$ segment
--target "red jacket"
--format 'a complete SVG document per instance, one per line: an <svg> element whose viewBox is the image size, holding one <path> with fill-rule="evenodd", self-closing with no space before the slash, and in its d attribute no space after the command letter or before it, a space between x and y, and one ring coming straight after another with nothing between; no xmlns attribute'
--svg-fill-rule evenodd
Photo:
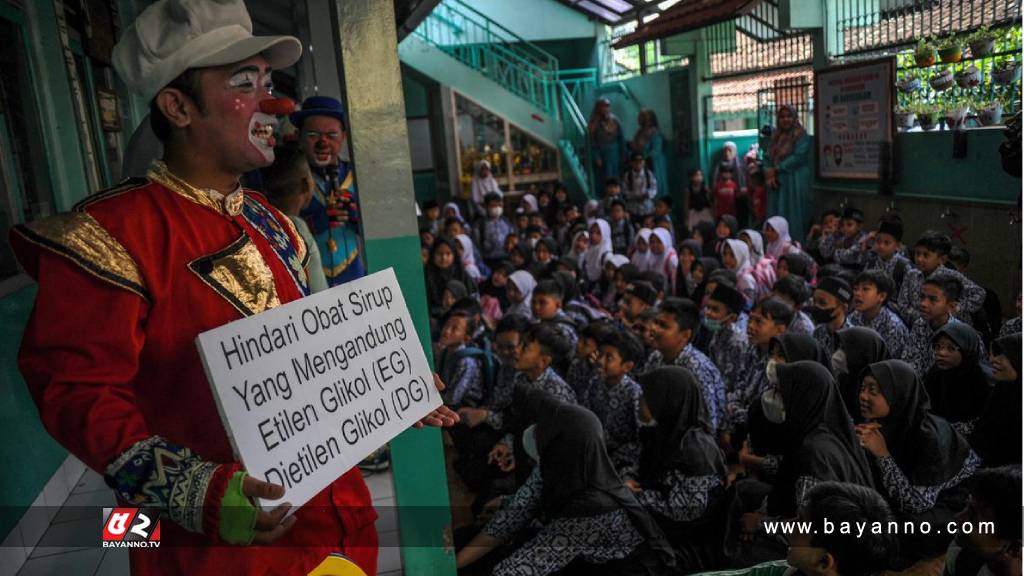
<svg viewBox="0 0 1024 576"><path fill-rule="evenodd" d="M72 211L16 228L10 238L21 265L39 282L36 303L22 342L18 363L48 431L73 454L100 473L132 444L156 434L191 450L207 461L222 463L210 483L203 512L204 534L190 533L166 519L162 524L160 549L131 549L133 574L305 574L332 552L343 551L357 560L369 574L374 574L377 550L372 501L358 469L353 468L299 510L296 526L274 547L235 547L222 544L217 537L219 505L229 478L238 468L194 343L198 333L302 297L305 292L305 246L290 222L257 193L239 191L220 201L160 171L150 175L88 198Z"/></svg>

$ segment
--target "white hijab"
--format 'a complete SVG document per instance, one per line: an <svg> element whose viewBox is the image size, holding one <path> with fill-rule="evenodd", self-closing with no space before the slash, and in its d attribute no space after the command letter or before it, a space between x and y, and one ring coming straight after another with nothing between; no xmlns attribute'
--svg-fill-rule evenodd
<svg viewBox="0 0 1024 576"><path fill-rule="evenodd" d="M792 240L790 236L788 222L783 216L774 216L767 219L765 223L766 226L770 225L773 230L778 234L778 239L768 244L767 248L766 255L777 261L783 255L787 253L789 248L792 244Z"/></svg>
<svg viewBox="0 0 1024 576"><path fill-rule="evenodd" d="M663 275L666 273L665 268L667 262L676 257L676 253L672 244L672 238L670 233L666 229L658 227L652 231L652 235L657 237L665 247L664 251L661 255L655 254L649 248L648 264L650 270Z"/></svg>
<svg viewBox="0 0 1024 576"><path fill-rule="evenodd" d="M503 195L497 182L492 172L485 178L480 177L479 173L481 168L485 166L490 170L491 166L487 160L481 160L478 164L472 180L471 197L473 203L478 206L483 206L485 196L489 193L493 192L498 194L499 196Z"/></svg>
<svg viewBox="0 0 1024 576"><path fill-rule="evenodd" d="M613 251L612 247L611 230L610 226L606 220L599 218L594 221L591 227L596 224L599 228L602 236L599 246L591 245L583 255L583 268L587 279L592 282L599 281L602 273L603 259L604 255Z"/></svg>
<svg viewBox="0 0 1024 576"><path fill-rule="evenodd" d="M647 251L634 250L633 254L630 261L641 272L649 271L650 270L649 266L652 256L649 249L649 241L653 231L648 228L641 228L637 234L637 238L643 240L648 246Z"/></svg>
<svg viewBox="0 0 1024 576"><path fill-rule="evenodd" d="M538 212L538 203L535 196L531 194L525 194L521 199L519 208L517 213L533 214ZM526 206L530 207L527 210Z"/></svg>
<svg viewBox="0 0 1024 576"><path fill-rule="evenodd" d="M532 319L532 294L537 283L534 277L528 271L520 270L510 275L508 281L514 285L523 296L523 301L517 304L513 303L506 312L505 315L519 314Z"/></svg>
<svg viewBox="0 0 1024 576"><path fill-rule="evenodd" d="M610 263L616 270L620 268L625 264L629 263L629 258L623 255L619 254L609 254L606 259L606 263Z"/></svg>
<svg viewBox="0 0 1024 576"><path fill-rule="evenodd" d="M729 247L735 257L737 263L736 268L732 269L737 275L748 274L752 271L752 267L750 253L746 243L741 240L735 239L725 239L725 245Z"/></svg>
<svg viewBox="0 0 1024 576"><path fill-rule="evenodd" d="M466 272L474 281L479 282L483 276L475 262L473 241L465 234L460 234L455 238L462 247L462 255L461 260L463 267Z"/></svg>
<svg viewBox="0 0 1024 576"><path fill-rule="evenodd" d="M740 235L745 235L751 240L751 252L750 256L751 260L751 265L755 267L764 257L764 241L760 232L752 229L745 229L740 232Z"/></svg>

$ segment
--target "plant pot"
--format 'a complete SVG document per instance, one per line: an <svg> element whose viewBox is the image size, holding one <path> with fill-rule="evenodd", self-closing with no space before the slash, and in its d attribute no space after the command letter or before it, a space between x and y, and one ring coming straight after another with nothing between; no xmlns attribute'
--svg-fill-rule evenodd
<svg viewBox="0 0 1024 576"><path fill-rule="evenodd" d="M929 52L915 52L914 56L916 65L920 68L928 67L934 65L938 58L937 51L933 49Z"/></svg>
<svg viewBox="0 0 1024 576"><path fill-rule="evenodd" d="M987 40L982 40L970 43L970 50L972 58L978 58L989 55L994 51L995 43L995 39L991 39Z"/></svg>
<svg viewBox="0 0 1024 576"><path fill-rule="evenodd" d="M947 71L946 72L932 77L929 81L930 86L937 92L941 92L950 88L955 84L955 80L953 74Z"/></svg>
<svg viewBox="0 0 1024 576"><path fill-rule="evenodd" d="M895 122L897 127L904 131L910 130L915 125L916 115L912 112L895 112Z"/></svg>
<svg viewBox="0 0 1024 576"><path fill-rule="evenodd" d="M1009 84L1017 80L1021 69L1020 64L1016 64L1014 67L1002 70L993 70L991 75L994 83L998 85L1004 85Z"/></svg>
<svg viewBox="0 0 1024 576"><path fill-rule="evenodd" d="M905 80L896 83L897 88L900 92L907 93L912 93L918 91L921 87L921 80L918 78L911 78L913 79Z"/></svg>
<svg viewBox="0 0 1024 576"><path fill-rule="evenodd" d="M937 124L935 116L932 114L920 114L916 117L920 126L923 131L930 131L934 129Z"/></svg>
<svg viewBox="0 0 1024 576"><path fill-rule="evenodd" d="M944 63L958 63L962 58L963 54L963 50L961 46L952 46L950 47L938 50L940 60Z"/></svg>
<svg viewBox="0 0 1024 576"><path fill-rule="evenodd" d="M962 88L966 89L978 86L981 82L981 74L978 68L974 66L970 66L970 67L957 73L955 77L956 83Z"/></svg>
<svg viewBox="0 0 1024 576"><path fill-rule="evenodd" d="M978 110L978 120L981 125L986 126L990 126L997 125L1002 123L1002 114L1003 112L1001 104L996 105Z"/></svg>
<svg viewBox="0 0 1024 576"><path fill-rule="evenodd" d="M948 129L953 130L963 127L967 109L958 110L947 113L944 117L945 122Z"/></svg>

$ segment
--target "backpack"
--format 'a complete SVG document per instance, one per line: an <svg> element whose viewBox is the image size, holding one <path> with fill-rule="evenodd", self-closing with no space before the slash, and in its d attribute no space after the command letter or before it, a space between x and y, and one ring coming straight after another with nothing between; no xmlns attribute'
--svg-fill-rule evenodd
<svg viewBox="0 0 1024 576"><path fill-rule="evenodd" d="M457 362L464 358L475 358L480 360L483 368L485 396L491 392L497 380L497 374L499 367L499 363L495 357L490 345L490 341L485 341L484 348L468 346L456 352L454 357Z"/></svg>

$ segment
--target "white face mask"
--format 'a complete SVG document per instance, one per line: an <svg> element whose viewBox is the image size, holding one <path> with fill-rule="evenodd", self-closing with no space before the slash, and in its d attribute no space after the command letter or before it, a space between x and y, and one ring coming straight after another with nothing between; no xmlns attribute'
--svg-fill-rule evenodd
<svg viewBox="0 0 1024 576"><path fill-rule="evenodd" d="M831 356L831 361L833 372L836 374L844 374L848 373L848 367L846 354L844 350L839 349Z"/></svg>
<svg viewBox="0 0 1024 576"><path fill-rule="evenodd" d="M638 426L641 428L652 428L657 426L657 421L652 418L648 421L645 421L638 419Z"/></svg>
<svg viewBox="0 0 1024 576"><path fill-rule="evenodd" d="M524 430L522 438L522 442L524 450L528 456L536 462L541 461L536 443L535 433L536 425L535 423Z"/></svg>
<svg viewBox="0 0 1024 576"><path fill-rule="evenodd" d="M536 247L536 246L539 241L538 239L528 239L527 241L527 245L532 249Z"/></svg>
<svg viewBox="0 0 1024 576"><path fill-rule="evenodd" d="M777 370L778 362L774 359L769 359L766 364L766 368L765 373L768 381L773 387L778 385L778 377Z"/></svg>
<svg viewBox="0 0 1024 576"><path fill-rule="evenodd" d="M761 396L761 403L763 412L767 420L775 424L783 424L786 418L784 401L782 396L778 389L773 387L763 392Z"/></svg>
<svg viewBox="0 0 1024 576"><path fill-rule="evenodd" d="M489 213L491 217L497 218L502 216L503 212L503 208L499 206L497 207L493 207L489 209Z"/></svg>

